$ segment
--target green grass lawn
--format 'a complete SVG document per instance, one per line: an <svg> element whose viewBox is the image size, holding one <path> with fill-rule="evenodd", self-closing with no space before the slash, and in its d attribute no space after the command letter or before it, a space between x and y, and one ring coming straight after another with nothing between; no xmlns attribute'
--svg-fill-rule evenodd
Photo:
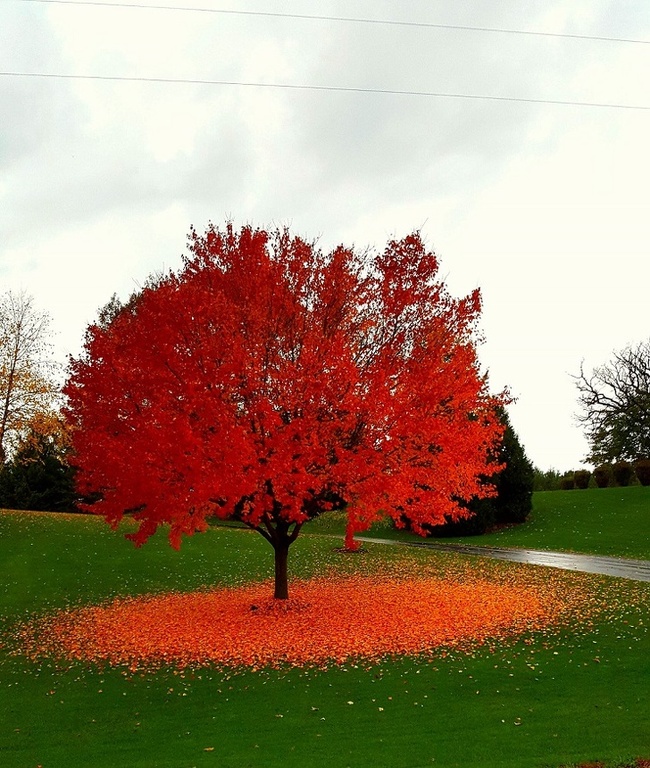
<svg viewBox="0 0 650 768"><path fill-rule="evenodd" d="M650 559L650 487L634 486L623 488L617 488L538 492L533 495L533 510L527 522L492 534L471 538L471 543L510 547L520 547L626 557L641 559Z"/></svg>
<svg viewBox="0 0 650 768"><path fill-rule="evenodd" d="M314 766L363 766L495 768L549 768L602 758L612 764L638 756L650 757L650 697L646 694L650 671L647 628L650 624L650 585L592 577L607 593L608 613L592 625L538 636L490 650L483 647L466 656L457 652L427 661L408 658L322 670L298 669L234 673L206 668L182 675L172 669L134 675L120 669L100 669L81 662L62 667L50 659L35 663L10 653L12 628L21 618L71 604L87 604L112 597L270 579L272 575L271 547L257 534L234 529L213 529L184 542L181 552L174 552L160 535L138 550L96 518L0 512L0 557L3 585L0 595L0 765L4 768L135 767L150 768ZM293 576L312 576L332 567L350 573L360 566L382 570L386 561L403 557L403 549L368 544L363 555L345 555L335 551L336 543L326 537L301 536L292 548L289 565ZM457 556L410 549L408 555L442 564ZM523 572L528 566L496 562L491 568ZM484 560L468 559L476 569L485 569ZM574 490L576 500L590 498Z"/></svg>
<svg viewBox="0 0 650 768"><path fill-rule="evenodd" d="M634 486L623 488L617 488L538 492L533 495L533 509L526 523L489 534L459 538L431 539L433 541L467 543L473 545L516 547L616 556L639 559L650 559L650 487ZM343 535L345 524L342 516L330 515L311 523L308 530ZM376 537L421 541L420 537L393 529L392 524L382 521L374 526L367 534Z"/></svg>

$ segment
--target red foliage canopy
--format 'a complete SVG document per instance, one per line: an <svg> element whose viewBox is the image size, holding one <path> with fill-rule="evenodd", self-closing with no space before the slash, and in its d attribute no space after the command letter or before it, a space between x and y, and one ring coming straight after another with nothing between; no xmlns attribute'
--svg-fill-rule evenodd
<svg viewBox="0 0 650 768"><path fill-rule="evenodd" d="M468 514L461 501L490 493L484 479L499 468L489 460L502 433L495 409L504 397L490 395L476 357L476 325L481 305L479 292L454 300L438 276L438 260L415 233L375 254L339 247L328 254L284 230L270 231L228 226L222 231L211 226L204 235L190 233L190 253L181 269L157 280L88 329L83 355L72 362L67 389L80 491L100 498L91 507L116 526L127 509L141 522L134 539L139 545L162 524L170 524L170 542L178 547L182 535L206 528L206 516L235 517L261 532L284 556L304 522L346 501L351 532L363 530L382 513L398 519L406 509L415 528Z"/></svg>

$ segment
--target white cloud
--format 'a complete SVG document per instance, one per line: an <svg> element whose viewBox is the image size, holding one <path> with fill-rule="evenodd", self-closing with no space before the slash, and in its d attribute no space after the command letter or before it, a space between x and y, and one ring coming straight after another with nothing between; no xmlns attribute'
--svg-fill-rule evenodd
<svg viewBox="0 0 650 768"><path fill-rule="evenodd" d="M438 252L453 291L464 294L479 284L484 296L485 362L496 388L508 383L519 399L512 420L533 460L542 466L577 467L587 448L572 419L576 396L570 376L584 358L590 366L607 360L612 350L648 336L646 296L650 209L649 112L456 99L195 85L0 78L0 274L6 287L25 287L53 317L61 353L77 350L85 327L115 291L125 296L153 271L178 265L188 228L231 217L237 222L288 224L307 237L321 236L324 247L343 241L381 247L387 238L420 228ZM328 85L635 104L646 103L650 46L491 33L156 10L8 3L0 7L0 70ZM650 39L650 5L641 0L621 4L608 0L455 3L412 0L407 6L360 0L320 4L321 14ZM301 0L259 2L233 8L314 14L315 8Z"/></svg>

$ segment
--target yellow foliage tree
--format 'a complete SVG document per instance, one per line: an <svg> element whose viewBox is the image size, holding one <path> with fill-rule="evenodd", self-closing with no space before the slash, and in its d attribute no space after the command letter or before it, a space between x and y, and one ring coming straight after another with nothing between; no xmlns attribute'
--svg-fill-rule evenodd
<svg viewBox="0 0 650 768"><path fill-rule="evenodd" d="M58 391L55 382L55 365L51 360L50 337L50 318L48 314L35 310L32 297L24 293L7 292L0 299L0 465L5 463L34 420L44 414L51 413L55 408Z"/></svg>

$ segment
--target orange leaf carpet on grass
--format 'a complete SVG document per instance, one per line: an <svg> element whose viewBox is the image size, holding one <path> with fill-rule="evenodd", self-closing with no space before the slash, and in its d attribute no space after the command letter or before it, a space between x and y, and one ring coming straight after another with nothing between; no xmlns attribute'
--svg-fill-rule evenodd
<svg viewBox="0 0 650 768"><path fill-rule="evenodd" d="M134 670L172 664L182 667L209 664L233 667L256 667L286 665L325 665L355 659L375 659L396 654L425 654L441 646L450 647L492 639L500 639L548 626L559 608L556 593L539 585L503 584L478 579L458 582L433 578L402 578L360 575L347 577L333 577L293 583L290 601L269 600L271 585L265 584L190 593L175 593L135 598L119 598L105 605L69 609L31 622L21 630L21 652L35 658L43 654L127 666Z"/></svg>

